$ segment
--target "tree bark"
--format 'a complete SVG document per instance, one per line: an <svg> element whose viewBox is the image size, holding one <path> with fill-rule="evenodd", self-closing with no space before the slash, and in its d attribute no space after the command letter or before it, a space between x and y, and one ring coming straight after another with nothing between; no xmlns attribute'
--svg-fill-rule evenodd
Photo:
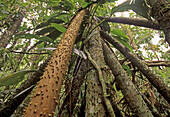
<svg viewBox="0 0 170 117"><path fill-rule="evenodd" d="M130 51L127 47L124 46L115 39L110 36L104 32L102 31L100 31L101 36L109 42L117 49L126 57L131 61L133 65L137 67L147 78L151 83L165 99L169 102L170 102L170 88L168 88L168 87L162 80L160 76L156 74L147 66L145 62L141 60L137 57L131 52Z"/></svg>
<svg viewBox="0 0 170 117"><path fill-rule="evenodd" d="M104 42L103 44L103 48L104 52L105 60L107 64L110 68L112 71L112 72L116 79L116 81L118 84L124 96L134 115L134 116L143 117L153 117L152 113L151 113L146 104L141 96L139 91L137 90L135 86L130 79L122 67L119 62L116 58L114 54L112 52L107 46Z"/></svg>
<svg viewBox="0 0 170 117"><path fill-rule="evenodd" d="M86 99L85 116L88 117L95 117L102 116L100 117L109 116L113 117L115 116L114 111L111 105L110 100L107 99L106 88L105 80L106 76L107 75L103 75L106 74L104 70L101 70L101 68L104 68L106 64L104 60L104 58L101 41L102 39L98 30L100 29L98 28L97 28L93 30L93 32L97 31L91 37L88 41L85 41L85 46L87 49L87 50L85 49L85 51L88 57L89 61L93 64L94 68L90 71L88 73L87 78L87 82ZM95 26L95 22L92 21L92 25L91 29ZM87 53L88 50L88 55ZM95 61L95 66L94 64Z"/></svg>
<svg viewBox="0 0 170 117"><path fill-rule="evenodd" d="M61 89L63 79L64 79L69 61L71 56L73 47L76 37L81 25L85 15L86 15L86 8L78 13L69 26L66 32L57 48L54 52L52 56L52 57L48 63L47 67L46 67L39 83L38 84L37 88L36 88L33 96L31 101L26 109L25 117L36 116L52 116L54 115L56 106L59 102L60 89Z"/></svg>
<svg viewBox="0 0 170 117"><path fill-rule="evenodd" d="M169 0L158 0L154 3L156 4L151 5L152 9L152 13L153 17L157 20L160 26L160 27L163 31L165 35L165 39L168 43L170 47L170 15L169 4L170 4Z"/></svg>
<svg viewBox="0 0 170 117"><path fill-rule="evenodd" d="M6 30L5 31L3 34L2 36L1 34L0 41L0 47L6 48L6 47L9 43L11 41L12 37L13 36L20 25L24 17L24 12L21 12L17 15L20 17L15 18L15 19L12 25Z"/></svg>
<svg viewBox="0 0 170 117"><path fill-rule="evenodd" d="M154 23L147 20L143 18L144 19L140 18L133 18L119 17L107 18L109 17L100 17L106 20L106 22L110 22L117 23L127 24L137 26L149 28L157 30L161 30L160 26L159 25L159 24Z"/></svg>
<svg viewBox="0 0 170 117"><path fill-rule="evenodd" d="M70 85L71 85L70 88L71 88L70 92L69 92L64 100L64 101L59 111L58 116L61 117L66 117L70 115L68 114L72 115L78 99L80 91L81 91L81 87L84 81L84 78L87 73L88 72L90 67L87 65L89 65L87 60L83 60L81 64L80 68L76 76L73 76L73 79Z"/></svg>

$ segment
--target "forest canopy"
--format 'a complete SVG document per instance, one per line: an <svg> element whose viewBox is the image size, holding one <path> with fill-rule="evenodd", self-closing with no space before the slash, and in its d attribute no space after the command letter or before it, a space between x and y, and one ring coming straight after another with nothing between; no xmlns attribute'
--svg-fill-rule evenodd
<svg viewBox="0 0 170 117"><path fill-rule="evenodd" d="M74 116L101 117L105 116L110 117L154 116L157 117L170 116L170 79L170 53L169 49L170 43L170 0L127 0L120 4L117 4L117 0L1 0L0 3L0 117L18 117L43 116L70 117ZM128 16L124 16L125 11ZM121 14L118 17L117 13Z"/></svg>

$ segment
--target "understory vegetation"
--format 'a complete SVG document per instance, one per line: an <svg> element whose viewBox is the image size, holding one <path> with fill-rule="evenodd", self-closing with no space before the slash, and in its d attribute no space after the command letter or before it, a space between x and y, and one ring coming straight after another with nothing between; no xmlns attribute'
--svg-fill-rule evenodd
<svg viewBox="0 0 170 117"><path fill-rule="evenodd" d="M128 0L118 5L116 0L1 0L0 3L0 117L38 117L42 116L49 117L133 117L166 117L170 116L170 79L170 52L169 48L170 44L170 0ZM128 17L123 16L125 12ZM118 12L121 16L117 16Z"/></svg>

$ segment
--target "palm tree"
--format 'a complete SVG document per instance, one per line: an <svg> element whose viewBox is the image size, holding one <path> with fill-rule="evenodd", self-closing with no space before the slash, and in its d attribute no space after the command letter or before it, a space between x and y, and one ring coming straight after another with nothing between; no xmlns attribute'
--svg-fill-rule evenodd
<svg viewBox="0 0 170 117"><path fill-rule="evenodd" d="M14 31L8 35L6 32L2 33L1 40L5 40L5 37L9 37L7 44L12 40L13 35L15 35L14 40L22 38L30 39L34 38L38 40L32 47L26 46L23 52L18 52L23 55L21 61L24 59L24 55L39 54L34 60L40 62L39 58L45 53L29 53L36 47L42 47L42 42L44 49L50 50L53 48L44 48L47 47L54 46L58 43L57 47L51 56L38 68L38 64L33 61L31 67L37 68L37 71L23 71L14 73L1 79L0 80L0 86L6 86L9 90L9 85L15 85L11 83L13 76L17 80L24 75L30 72L35 72L24 82L20 86L8 99L8 101L4 102L0 112L1 117L10 116L23 101L24 99L27 106L25 110L24 116L108 116L150 116L160 116L169 114L168 106L170 97L169 95L170 91L167 85L160 76L154 72L159 69L150 68L152 65L139 56L140 51L136 48L140 47L141 40L135 40L133 35L139 36L139 33L136 34L129 29L127 25L123 26L117 24L111 25L110 22L139 26L150 28L157 30L163 30L165 36L165 40L169 43L169 19L167 1L159 0L158 2L141 0L128 0L115 8L114 4L114 0L98 0L94 2L88 1L81 2L80 0L72 1L63 0L65 1L56 1L57 5L54 5L54 1L44 2L35 2L35 5L40 3L50 9L50 11L56 11L51 16L46 18L48 20L41 19L33 20L33 34ZM138 17L143 17L147 19L135 18L112 17L115 12L122 12L131 9L136 13ZM24 15L23 16L12 23L19 22L17 27L10 25L10 27L6 29L4 24L4 30L14 30L18 29ZM166 64L155 64L160 68L165 70L167 69L161 66L169 66L169 61L158 61L158 63L162 62ZM9 51L15 53L15 43L11 46ZM34 89L30 97L25 97ZM76 9L80 4L83 7L78 10ZM48 13L44 10L43 14L48 16ZM70 14L73 16L66 20ZM160 109L160 104L165 110ZM119 26L123 30L117 30ZM14 71L19 69L19 66L18 66ZM108 9L113 6L112 10ZM107 16L103 16L105 12ZM42 22L39 24L35 23L37 22ZM112 49L118 49L115 51ZM41 10L43 11L43 6Z"/></svg>

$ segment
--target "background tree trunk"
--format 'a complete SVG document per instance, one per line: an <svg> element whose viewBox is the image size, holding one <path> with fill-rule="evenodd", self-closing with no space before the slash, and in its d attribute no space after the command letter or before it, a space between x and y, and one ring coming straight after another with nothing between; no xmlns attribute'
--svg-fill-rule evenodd
<svg viewBox="0 0 170 117"><path fill-rule="evenodd" d="M126 100L132 111L133 113L134 111L134 115L141 117L146 116L151 117L153 116L140 94L140 93L130 79L114 55L109 49L106 44L103 43L103 47L105 59L107 64L111 69L116 79L116 81L118 84L122 92L125 97Z"/></svg>
<svg viewBox="0 0 170 117"><path fill-rule="evenodd" d="M103 99L103 92L100 80L99 79L98 71L94 68L89 72L88 72L87 76L87 80L86 99L85 116L88 117L96 117L100 116L103 117L108 116L107 110ZM101 69L105 67L105 63L103 53L101 42L100 32L99 34L98 29L97 27L93 32L97 31L96 32L89 40L85 45L87 49L88 52L90 53L91 57L97 64L100 68ZM94 21L92 24L92 27L96 26L95 25Z"/></svg>
<svg viewBox="0 0 170 117"><path fill-rule="evenodd" d="M153 17L157 20L165 35L165 39L168 43L170 47L170 12L169 7L170 1L168 0L158 0L155 2L156 3L152 5L152 13Z"/></svg>
<svg viewBox="0 0 170 117"><path fill-rule="evenodd" d="M101 36L108 41L117 49L132 62L132 64L138 68L147 78L156 89L157 87L157 89L162 96L164 96L165 99L169 102L170 102L170 90L166 84L164 83L159 75L154 73L145 63L145 62L141 60L131 52L130 51L127 47L124 46L115 39L110 36L102 31L101 32Z"/></svg>
<svg viewBox="0 0 170 117"><path fill-rule="evenodd" d="M6 48L6 47L9 43L11 41L12 37L16 32L16 31L21 24L22 21L24 17L24 13L23 10L21 10L18 15L18 17L16 17L13 19L14 21L10 27L6 30L5 31L3 34L2 36L1 34L0 41L0 47Z"/></svg>

